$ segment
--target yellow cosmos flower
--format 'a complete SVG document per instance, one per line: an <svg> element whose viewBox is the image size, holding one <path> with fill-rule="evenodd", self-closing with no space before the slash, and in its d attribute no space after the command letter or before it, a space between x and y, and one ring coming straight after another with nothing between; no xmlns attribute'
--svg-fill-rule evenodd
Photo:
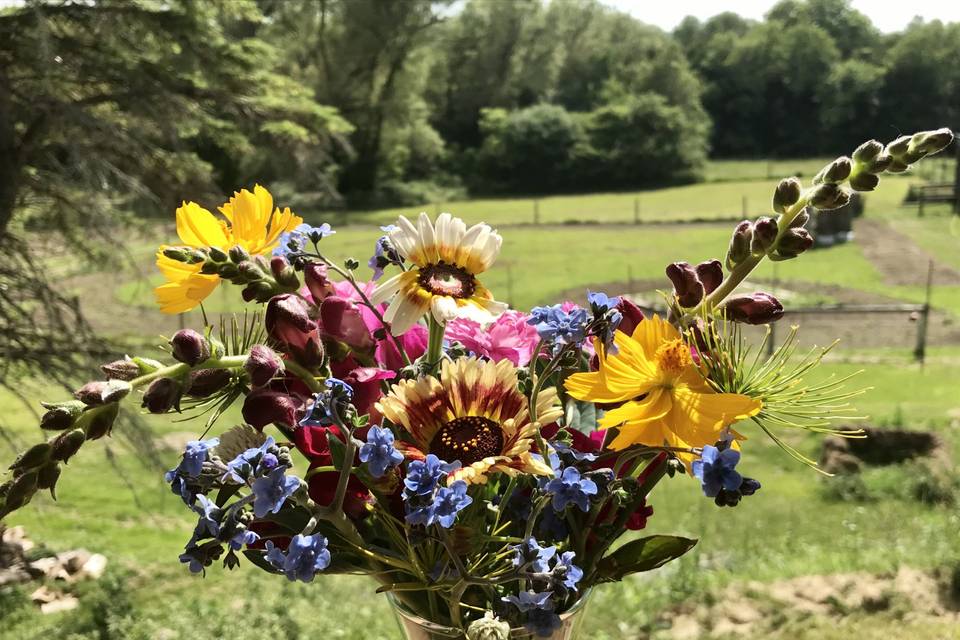
<svg viewBox="0 0 960 640"><path fill-rule="evenodd" d="M507 359L499 362L483 361L473 357L443 361L440 377L426 376L416 380L405 380L395 385L375 406L387 418L404 429L412 442L398 442L397 446L408 458L423 459L431 453L447 462L459 461L462 466L448 476L449 483L458 480L480 484L486 483L488 475L499 471L513 476L519 472L541 475L553 475L552 468L529 452L540 425L556 421L562 414L554 388L542 391L537 398L538 422L531 422L526 398L518 389L516 370Z"/></svg>
<svg viewBox="0 0 960 640"><path fill-rule="evenodd" d="M245 189L235 193L229 201L218 209L224 218L219 218L194 202L184 202L176 212L177 233L183 245L198 248L218 247L224 251L238 245L252 255L267 255L277 246L282 233L296 228L304 221L286 208L282 210L274 207L272 196L267 189L257 184L252 192ZM156 299L163 313L181 313L193 309L212 293L221 280L217 275L201 274L201 264L189 265L164 256L163 252L167 245L162 245L157 252L157 265L167 282L155 289Z"/></svg>
<svg viewBox="0 0 960 640"><path fill-rule="evenodd" d="M640 322L631 336L616 331L615 343L619 350L617 355L601 354L599 371L573 374L564 383L571 396L580 400L602 403L624 403L615 409L608 411L599 422L600 429L619 427L619 435L608 445L616 451L634 444L683 448L694 448L716 443L725 427L758 413L763 405L759 400L741 394L719 393L711 388L692 359L689 345L684 342L678 330L657 315ZM686 463L692 460L692 454L679 454Z"/></svg>
<svg viewBox="0 0 960 640"><path fill-rule="evenodd" d="M390 323L393 335L402 335L429 310L441 325L461 315L483 323L491 321L508 307L494 300L491 293L475 277L489 268L498 256L502 242L501 236L484 223L467 228L462 220L447 213L440 214L434 225L426 213L421 213L416 226L402 215L388 236L397 252L416 267L392 277L378 286L371 298L376 305L392 298L384 317Z"/></svg>

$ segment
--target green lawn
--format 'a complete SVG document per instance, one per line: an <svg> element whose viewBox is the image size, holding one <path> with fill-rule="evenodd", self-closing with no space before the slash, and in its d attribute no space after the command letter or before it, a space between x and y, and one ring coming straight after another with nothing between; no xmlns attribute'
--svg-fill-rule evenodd
<svg viewBox="0 0 960 640"><path fill-rule="evenodd" d="M246 629L293 639L310 637L385 640L399 637L387 605L366 578L343 576L324 578L311 585L293 585L244 566L231 575L214 568L204 579L192 576L176 562L194 519L162 483L162 469L149 467L117 439L88 445L65 471L58 490L60 503L43 497L10 519L55 551L83 546L110 556L110 578L96 585L77 585L84 606L77 612L40 617L19 591L0 593L0 639L65 638L129 639L249 637ZM742 470L764 482L763 490L736 509L717 509L688 478L676 478L655 490L650 530L703 538L693 554L661 570L598 589L588 610L589 639L646 638L663 607L706 600L725 584L845 571L889 571L902 564L923 568L960 563L959 517L955 508L925 505L909 499L913 467L895 468L864 476L877 500L863 503L835 502L824 489L831 481L792 461L765 437L749 430ZM484 280L498 297L521 309L557 300L563 292L611 283L668 284L662 270L670 261L724 257L730 225L695 225L681 231L656 225L592 225L511 226L533 220L531 200L484 200L440 206L462 217L504 225L503 255ZM893 346L862 352L839 351L820 373L844 375L863 368L860 385L873 387L856 404L873 422L939 430L960 455L951 425L960 410L955 381L960 377L960 345L933 349L922 371ZM766 163L712 162L709 183L633 194L602 194L541 199L539 206L541 223L592 220L632 222L634 198L639 196L643 221L739 216L744 194L751 214L764 214L775 180L766 180ZM920 287L887 287L856 244L812 252L776 267L779 282L836 285L920 302ZM941 260L957 266L955 223L943 215L917 220L898 206L911 178L893 178L867 200L867 215L882 216ZM894 623L903 637L934 640L941 631L935 624L853 618L833 625L810 619L779 638L840 638L845 632L869 640ZM350 214L350 220L367 226L339 226L338 234L326 240L331 258L355 257L364 264L379 233L373 223L388 223L400 210ZM34 415L9 393L0 392L0 448L8 459L15 448L41 437ZM128 317L132 306L152 309L152 281L131 279L97 302L119 318ZM239 309L237 288L223 286L205 305L211 314ZM198 432L198 426L147 419L157 435L176 440ZM960 316L960 287L938 287L933 304ZM774 162L776 175L815 170L821 160ZM150 312L130 321L130 332L158 333L159 314ZM819 438L792 432L786 440L816 458ZM62 398L62 391L32 385L22 390L28 398ZM157 239L132 242L131 250L148 264ZM162 453L165 464L172 465L178 453L170 448ZM769 264L757 276L774 277ZM186 324L200 323L195 313ZM232 411L223 424L239 417Z"/></svg>

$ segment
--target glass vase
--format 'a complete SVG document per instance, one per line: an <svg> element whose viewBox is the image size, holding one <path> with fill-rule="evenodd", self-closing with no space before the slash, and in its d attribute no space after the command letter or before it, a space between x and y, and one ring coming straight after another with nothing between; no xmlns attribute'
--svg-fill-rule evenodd
<svg viewBox="0 0 960 640"><path fill-rule="evenodd" d="M391 594L386 594L394 611L403 640L464 640L466 636L462 630L429 621L411 612L394 598ZM510 640L577 640L581 638L580 631L585 614L589 591L568 610L560 615L561 624L550 636L539 636L522 627L511 629Z"/></svg>

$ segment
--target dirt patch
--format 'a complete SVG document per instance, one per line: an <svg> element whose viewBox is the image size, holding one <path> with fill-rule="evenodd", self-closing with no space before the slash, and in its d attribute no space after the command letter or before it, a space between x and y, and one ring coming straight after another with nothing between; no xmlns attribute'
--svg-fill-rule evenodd
<svg viewBox="0 0 960 640"><path fill-rule="evenodd" d="M907 619L935 618L940 621L954 621L960 624L960 611L950 588L951 575L946 571L925 572L905 567L892 574L853 573L818 576L805 576L766 584L757 582L733 585L720 594L711 606L679 607L663 616L663 623L670 627L657 637L667 640L687 640L733 636L763 637L791 620L814 616L826 618L836 618L856 614L869 614L897 610Z"/></svg>
<svg viewBox="0 0 960 640"><path fill-rule="evenodd" d="M933 282L939 285L960 285L960 272L950 266L940 263L931 255L918 246L907 236L893 229L887 223L873 219L859 218L854 227L857 244L861 247L865 257L872 262L888 285L925 286L930 260L934 261Z"/></svg>

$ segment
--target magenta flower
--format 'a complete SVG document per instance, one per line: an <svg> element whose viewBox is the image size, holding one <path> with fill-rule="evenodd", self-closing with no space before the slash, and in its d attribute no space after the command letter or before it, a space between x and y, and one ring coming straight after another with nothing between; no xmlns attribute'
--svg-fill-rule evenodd
<svg viewBox="0 0 960 640"><path fill-rule="evenodd" d="M527 323L528 315L513 310L502 313L495 321L484 326L477 322L466 318L457 318L448 324L445 337L459 342L472 352L496 362L507 359L516 366L526 366L530 361L539 338L536 328Z"/></svg>

